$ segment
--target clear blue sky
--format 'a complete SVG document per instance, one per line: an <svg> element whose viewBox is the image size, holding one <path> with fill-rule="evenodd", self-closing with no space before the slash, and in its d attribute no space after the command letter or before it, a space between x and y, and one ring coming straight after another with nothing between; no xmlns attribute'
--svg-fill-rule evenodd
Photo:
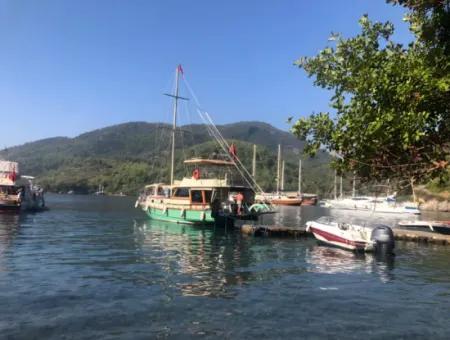
<svg viewBox="0 0 450 340"><path fill-rule="evenodd" d="M396 27L396 39L403 43L411 39L406 22L401 22L405 9L386 4L383 0L308 1L294 0L217 1L205 0L180 1L170 0L152 1L38 0L0 0L0 116L1 122L0 147L13 145L53 136L73 136L94 129L128 121L168 121L171 102L160 93L170 91L174 71L177 64L182 63L188 80L202 103L218 124L246 120L261 120L287 130L286 118L293 115L297 117L328 108L328 94L323 90L314 87L303 71L291 65L297 57L314 55L326 46L331 30L350 37L359 31L358 18L366 12L372 20L393 22Z"/></svg>

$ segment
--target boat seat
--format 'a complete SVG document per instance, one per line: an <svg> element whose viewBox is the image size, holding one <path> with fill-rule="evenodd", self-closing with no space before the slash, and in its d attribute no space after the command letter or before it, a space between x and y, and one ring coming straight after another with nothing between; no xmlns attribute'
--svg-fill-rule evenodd
<svg viewBox="0 0 450 340"><path fill-rule="evenodd" d="M338 223L338 228L342 230L347 230L349 229L349 225L346 223Z"/></svg>

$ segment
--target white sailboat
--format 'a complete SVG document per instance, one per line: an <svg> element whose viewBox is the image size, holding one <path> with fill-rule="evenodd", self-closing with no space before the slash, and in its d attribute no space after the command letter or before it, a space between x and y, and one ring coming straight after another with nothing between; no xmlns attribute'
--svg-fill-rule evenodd
<svg viewBox="0 0 450 340"><path fill-rule="evenodd" d="M390 214L412 214L419 215L420 211L417 204L413 202L397 202L395 193L391 195L379 196L360 196L356 195L355 184L355 179L353 179L353 189L351 197L344 197L342 190L342 177L340 177L340 194L337 198L337 176L335 176L334 199L324 201L324 206L334 209L342 209L360 211L364 211L373 213Z"/></svg>

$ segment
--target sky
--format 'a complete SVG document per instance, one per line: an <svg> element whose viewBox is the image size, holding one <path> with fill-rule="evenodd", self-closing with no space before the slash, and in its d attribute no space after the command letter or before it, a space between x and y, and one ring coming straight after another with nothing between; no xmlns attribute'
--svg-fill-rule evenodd
<svg viewBox="0 0 450 340"><path fill-rule="evenodd" d="M293 66L293 62L301 56L313 56L330 44L327 40L331 32L340 32L345 38L359 33L358 19L367 12L371 20L393 22L396 28L395 40L405 43L412 39L407 24L402 21L405 9L387 4L382 0L246 0L213 1L209 0L129 0L125 1L117 0L0 0L0 148L16 145L48 137L61 136L73 137L88 131L128 121L171 122L171 99L161 94L172 90L176 66L182 63L185 77L201 103L217 124L253 120L264 121L284 130L288 130L287 117L298 118L315 112L328 110L329 92L313 86L313 81L301 70ZM199 118L180 118L180 123L200 123ZM180 95L187 95L186 89L182 87Z"/></svg>

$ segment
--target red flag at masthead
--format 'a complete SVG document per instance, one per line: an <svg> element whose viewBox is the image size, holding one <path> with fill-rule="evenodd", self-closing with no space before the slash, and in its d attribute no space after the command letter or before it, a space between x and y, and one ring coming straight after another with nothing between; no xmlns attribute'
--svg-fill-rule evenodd
<svg viewBox="0 0 450 340"><path fill-rule="evenodd" d="M178 67L178 71L182 74L184 75L184 71L181 64L179 64Z"/></svg>

